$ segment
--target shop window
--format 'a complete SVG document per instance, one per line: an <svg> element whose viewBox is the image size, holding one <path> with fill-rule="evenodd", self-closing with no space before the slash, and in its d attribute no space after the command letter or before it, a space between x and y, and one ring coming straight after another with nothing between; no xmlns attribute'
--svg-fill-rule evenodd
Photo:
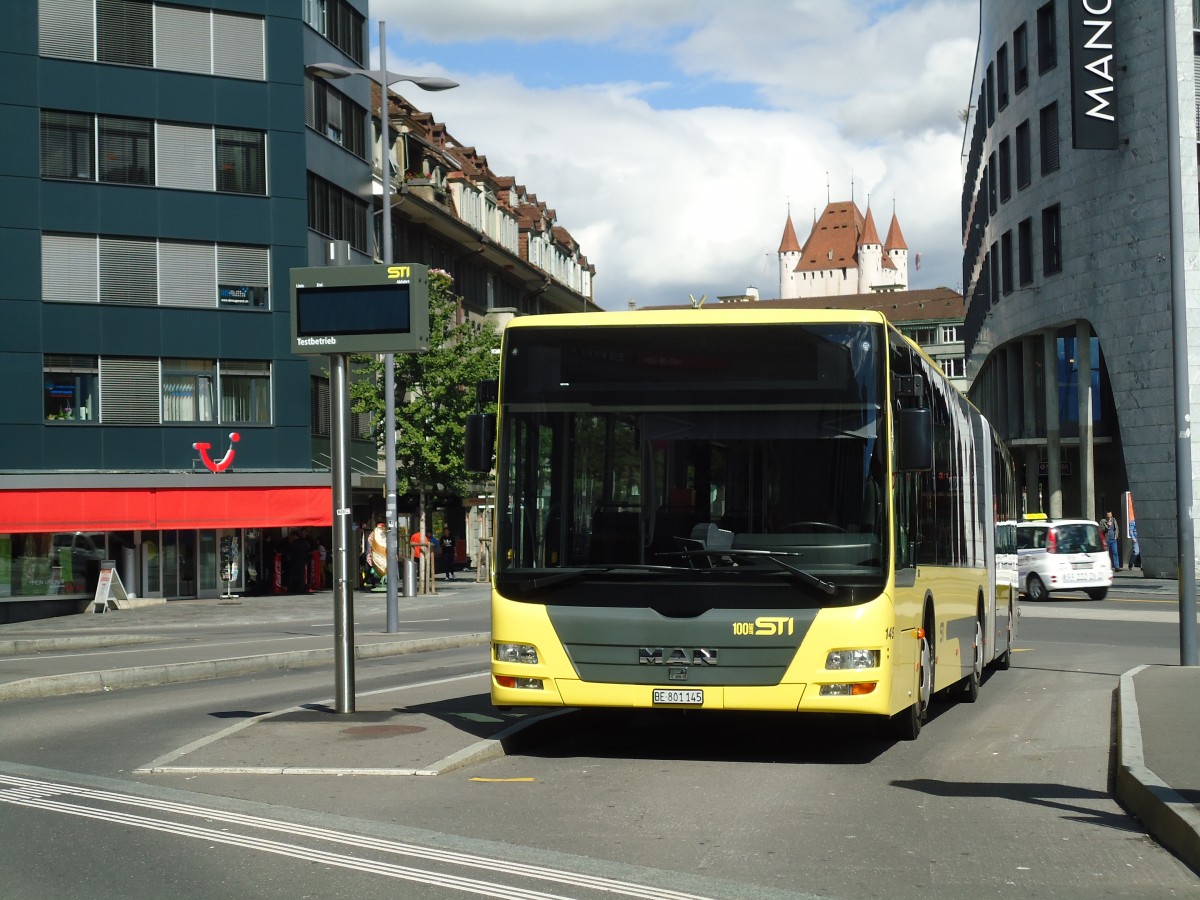
<svg viewBox="0 0 1200 900"><path fill-rule="evenodd" d="M92 423L98 422L100 417L99 400L99 370L97 357L47 354L43 360L43 376L44 415L46 420L55 422Z"/></svg>

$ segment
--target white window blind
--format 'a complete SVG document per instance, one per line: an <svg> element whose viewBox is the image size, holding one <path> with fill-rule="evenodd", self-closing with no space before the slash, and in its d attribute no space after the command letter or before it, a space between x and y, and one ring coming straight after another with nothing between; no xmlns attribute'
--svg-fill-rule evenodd
<svg viewBox="0 0 1200 900"><path fill-rule="evenodd" d="M195 73L208 74L212 72L212 35L211 12L204 10L158 5L155 10L155 64L158 68Z"/></svg>
<svg viewBox="0 0 1200 900"><path fill-rule="evenodd" d="M42 257L42 299L48 301L99 302L98 250L97 238L93 236L50 234L43 234L41 243Z"/></svg>
<svg viewBox="0 0 1200 900"><path fill-rule="evenodd" d="M214 12L212 18L213 42L213 73L217 75L256 80L265 80L264 21L261 17L245 16Z"/></svg>
<svg viewBox="0 0 1200 900"><path fill-rule="evenodd" d="M218 284L237 284L267 287L269 275L269 257L268 248L262 247L219 245L218 250Z"/></svg>
<svg viewBox="0 0 1200 900"><path fill-rule="evenodd" d="M156 146L157 186L164 187L211 191L215 190L215 155L213 131L211 127L199 127L159 122L156 127Z"/></svg>
<svg viewBox="0 0 1200 900"><path fill-rule="evenodd" d="M178 242L161 241L159 245L159 305L212 308L216 306L216 245L206 243Z"/></svg>
<svg viewBox="0 0 1200 900"><path fill-rule="evenodd" d="M159 405L159 363L157 359L101 357L100 364L102 421L107 424L158 424L160 420Z"/></svg>
<svg viewBox="0 0 1200 900"><path fill-rule="evenodd" d="M94 0L39 0L39 52L41 56L91 60L95 58Z"/></svg>

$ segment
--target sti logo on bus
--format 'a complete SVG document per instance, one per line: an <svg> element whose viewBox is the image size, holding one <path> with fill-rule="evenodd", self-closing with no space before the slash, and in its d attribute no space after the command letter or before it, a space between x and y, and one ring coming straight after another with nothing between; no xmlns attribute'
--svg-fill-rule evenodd
<svg viewBox="0 0 1200 900"><path fill-rule="evenodd" d="M640 648L639 653L639 665L699 665L714 666L718 664L718 650L705 648Z"/></svg>
<svg viewBox="0 0 1200 900"><path fill-rule="evenodd" d="M777 635L781 636L794 634L794 617L772 616L759 616L752 622L732 622L733 634L740 635L772 636Z"/></svg>
<svg viewBox="0 0 1200 900"><path fill-rule="evenodd" d="M387 278L390 280L407 279L411 277L411 267L407 265L390 265L387 270Z"/></svg>

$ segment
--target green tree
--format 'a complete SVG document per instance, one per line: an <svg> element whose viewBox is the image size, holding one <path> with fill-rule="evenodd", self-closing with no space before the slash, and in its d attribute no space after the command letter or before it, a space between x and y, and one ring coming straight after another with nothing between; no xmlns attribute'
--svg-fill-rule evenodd
<svg viewBox="0 0 1200 900"><path fill-rule="evenodd" d="M476 386L480 380L497 378L499 336L490 324L458 320L461 298L453 292L453 277L440 269L429 270L429 350L420 353L394 354L395 365L397 492L420 494L422 527L427 499L431 494L460 497L478 476L465 469L465 423L467 415L476 411ZM352 410L371 415L372 431L382 452L385 439L384 357L355 356L356 374L350 385Z"/></svg>

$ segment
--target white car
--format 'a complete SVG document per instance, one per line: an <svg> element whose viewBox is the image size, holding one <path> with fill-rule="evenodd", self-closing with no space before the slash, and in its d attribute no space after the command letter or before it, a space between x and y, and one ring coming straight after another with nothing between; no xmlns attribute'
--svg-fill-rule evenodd
<svg viewBox="0 0 1200 900"><path fill-rule="evenodd" d="M1018 571L1021 591L1032 601L1047 600L1051 591L1085 591L1092 600L1103 600L1112 584L1113 572L1110 556L1100 527L1097 522L1081 519L1066 519L1033 518L1018 522L1016 530L1018 557Z"/></svg>

